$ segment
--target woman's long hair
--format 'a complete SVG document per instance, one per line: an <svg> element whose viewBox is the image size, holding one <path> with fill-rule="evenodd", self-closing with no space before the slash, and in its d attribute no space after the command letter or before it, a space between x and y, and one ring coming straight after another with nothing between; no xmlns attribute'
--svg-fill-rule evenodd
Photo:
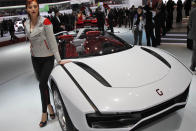
<svg viewBox="0 0 196 131"><path fill-rule="evenodd" d="M36 2L38 5L38 10L39 10L39 5L38 0L26 0L26 10L27 8L32 2ZM27 12L29 18L31 19L30 14ZM40 12L38 11L38 17L40 14Z"/></svg>

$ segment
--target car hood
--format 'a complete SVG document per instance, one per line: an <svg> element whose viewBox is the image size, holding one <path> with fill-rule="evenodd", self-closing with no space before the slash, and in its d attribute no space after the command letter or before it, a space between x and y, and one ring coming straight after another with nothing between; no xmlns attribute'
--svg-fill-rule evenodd
<svg viewBox="0 0 196 131"><path fill-rule="evenodd" d="M162 79L167 75L170 70L170 69L167 64L164 63L161 59L142 49L141 47L136 46L128 50L117 53L112 54L103 56L92 57L88 58L74 60L72 61L78 62L83 64L78 64L81 68L85 69L86 68L90 69L90 73L96 75L91 75L95 77L101 77L102 79L103 80L97 79L103 82L108 82L110 86L114 88L133 88L140 87L146 85L151 84L158 81Z"/></svg>
<svg viewBox="0 0 196 131"><path fill-rule="evenodd" d="M74 78L74 81L77 87L81 90L82 94L86 94L91 101L96 105L100 112L104 113L119 112L131 112L144 110L159 104L167 101L181 94L186 90L192 79L192 75L188 69L181 63L176 59L167 53L159 49L153 48L143 47L150 50L143 50L142 47L135 46L128 50L108 55L102 56L85 58L81 59L72 59L73 62L64 65L66 69L70 72L72 79ZM69 85L64 79L69 79L64 75L60 75L57 71L56 76L60 79L58 83L61 83L63 88L61 88L62 92L67 92L67 88L70 87L75 89L73 85ZM161 96L157 90L163 93ZM160 56L156 55L157 52Z"/></svg>

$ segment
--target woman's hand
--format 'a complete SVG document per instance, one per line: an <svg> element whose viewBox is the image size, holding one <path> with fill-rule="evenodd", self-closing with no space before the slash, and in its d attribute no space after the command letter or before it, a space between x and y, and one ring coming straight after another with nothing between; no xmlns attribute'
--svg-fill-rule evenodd
<svg viewBox="0 0 196 131"><path fill-rule="evenodd" d="M72 62L71 60L60 60L62 61L58 62L61 66L62 65Z"/></svg>

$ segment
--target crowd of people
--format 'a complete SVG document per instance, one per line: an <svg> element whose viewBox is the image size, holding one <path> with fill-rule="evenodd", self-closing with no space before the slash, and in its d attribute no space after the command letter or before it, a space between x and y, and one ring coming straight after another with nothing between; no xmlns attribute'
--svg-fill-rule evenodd
<svg viewBox="0 0 196 131"><path fill-rule="evenodd" d="M151 7L147 5L145 6L140 6L136 9L134 5L130 8L125 7L121 8L105 8L105 10L104 10L100 7L97 8L93 13L95 17L96 17L98 21L97 24L100 31L104 32L104 25L107 25L111 32L115 32L114 31L113 27L123 27L132 29L134 37L134 44L142 45L142 41L143 31L146 31L147 46L151 46L155 47L161 44L161 37L163 36L169 31L173 28L174 19L174 15L175 5L177 8L176 7L177 14L176 19L176 23L181 23L182 21L183 8L184 6L185 15L188 16L191 9L191 0L185 0L184 4L183 5L182 0L178 0L177 4L176 2L175 4L173 0L168 0L167 4L162 2L164 1L160 0L159 0L154 8Z"/></svg>
<svg viewBox="0 0 196 131"><path fill-rule="evenodd" d="M191 0L185 0L184 5L181 0L176 3L172 0L168 0L167 4L162 2L164 1L159 0L154 8L147 5L145 6L140 6L135 8L134 4L131 8L124 7L120 8L111 8L107 7L103 9L99 6L94 12L89 8L84 8L82 12L81 10L76 13L74 10L72 14L61 14L58 9L53 10L55 15L47 16L53 24L54 33L66 30L66 31L70 31L76 28L76 21L80 20L83 15L89 15L97 18L97 25L100 31L104 32L104 26L107 25L111 32L115 32L114 31L113 27L123 27L132 29L134 37L134 44L142 45L143 30L146 32L147 46L151 46L155 47L161 44L161 37L165 35L169 31L173 28L174 13L175 6L177 6L176 10L177 12L176 23L182 22L182 14L183 6L185 11L185 15L188 16L191 9ZM1 36L3 38L3 32L9 31L13 34L12 28L13 23L9 24L11 21L8 22L4 21L0 24ZM87 13L86 10L90 10Z"/></svg>
<svg viewBox="0 0 196 131"><path fill-rule="evenodd" d="M66 31L70 31L74 29L75 27L76 16L75 12L73 12L70 14L65 14L65 13L63 14L59 12L60 11L56 9L55 11L54 9L54 14L55 14L54 16L50 15L51 16L46 16L49 18L53 25L53 29L54 33L56 33L66 30Z"/></svg>
<svg viewBox="0 0 196 131"><path fill-rule="evenodd" d="M134 5L130 8L117 8L109 9L105 12L105 16L101 15L101 11L98 7L95 13L97 17L98 21L98 27L102 30L103 25L107 23L112 33L113 31L113 27L117 26L120 27L124 26L123 27L132 29L134 36L134 44L142 45L142 36L144 29L146 33L147 45L155 47L161 44L161 37L163 36L169 31L173 28L174 18L174 14L175 6L177 7L176 10L177 12L176 23L178 23L182 22L182 16L183 6L184 8L186 16L189 16L189 13L191 9L191 0L186 0L183 5L182 0L178 0L177 4L176 2L175 4L173 0L168 0L167 4L162 2L164 1L160 0L159 0L155 7L153 8L147 5L142 7L143 6L140 6L136 9ZM105 23L105 19L107 19L107 22Z"/></svg>
<svg viewBox="0 0 196 131"><path fill-rule="evenodd" d="M11 40L14 40L18 38L16 36L15 33L14 22L15 24L14 20L10 19L8 20L3 20L0 24L0 30L1 34L0 32L1 37L4 37L4 33L5 34L9 32L10 36L11 36Z"/></svg>

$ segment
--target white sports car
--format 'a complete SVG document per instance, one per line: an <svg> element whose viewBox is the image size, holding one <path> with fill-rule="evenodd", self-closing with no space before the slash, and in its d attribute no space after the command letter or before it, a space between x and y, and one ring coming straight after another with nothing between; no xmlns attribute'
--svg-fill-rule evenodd
<svg viewBox="0 0 196 131"><path fill-rule="evenodd" d="M160 49L149 47L134 46L129 44L114 34L107 32L101 35L99 31L89 31L85 33L80 45L76 44L75 45L73 36L67 35L59 38L65 39L64 53L61 57L71 60L73 62L63 65L56 65L51 74L49 80L50 86L53 94L56 111L59 121L63 131L128 131L134 130L144 123L155 118L159 117L168 113L185 107L189 91L189 87L192 80L192 74L189 69L184 66L179 60L172 55ZM82 50L77 50L78 46L82 46Z"/></svg>

